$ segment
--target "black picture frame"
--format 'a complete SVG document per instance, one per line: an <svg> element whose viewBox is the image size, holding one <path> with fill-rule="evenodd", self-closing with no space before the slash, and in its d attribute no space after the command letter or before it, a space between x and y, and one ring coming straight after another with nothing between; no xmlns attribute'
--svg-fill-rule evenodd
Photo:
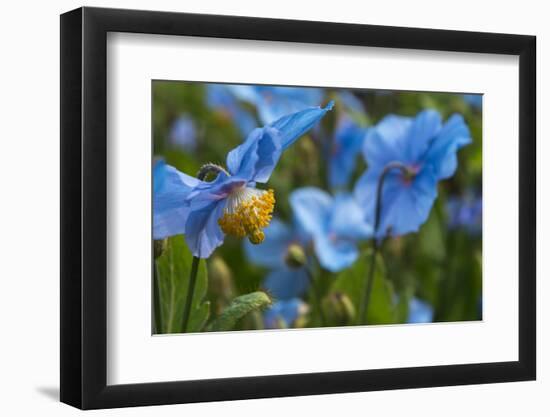
<svg viewBox="0 0 550 417"><path fill-rule="evenodd" d="M61 15L61 370L61 401L81 409L89 409L320 394L532 380L536 378L536 114L536 38L532 36L287 20L96 8L84 7ZM519 289L519 361L351 371L118 385L107 386L107 304L107 178L106 41L108 32L122 32L345 45L517 55L519 59Z"/></svg>

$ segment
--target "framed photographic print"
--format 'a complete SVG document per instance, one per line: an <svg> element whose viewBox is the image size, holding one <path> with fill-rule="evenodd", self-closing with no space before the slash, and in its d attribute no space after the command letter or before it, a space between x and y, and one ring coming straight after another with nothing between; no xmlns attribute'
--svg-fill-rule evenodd
<svg viewBox="0 0 550 417"><path fill-rule="evenodd" d="M61 401L85 409L516 381L536 379L535 238L535 38L530 36L127 10L82 8L61 15Z"/></svg>

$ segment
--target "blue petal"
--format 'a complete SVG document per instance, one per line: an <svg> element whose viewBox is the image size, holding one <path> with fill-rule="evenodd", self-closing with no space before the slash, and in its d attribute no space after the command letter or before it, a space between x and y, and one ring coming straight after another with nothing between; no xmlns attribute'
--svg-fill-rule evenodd
<svg viewBox="0 0 550 417"><path fill-rule="evenodd" d="M323 234L327 232L333 201L332 197L326 192L314 187L303 187L291 193L289 198L295 220L299 227L307 233L313 235Z"/></svg>
<svg viewBox="0 0 550 417"><path fill-rule="evenodd" d="M384 166L390 162L397 161L407 162L407 143L406 143L408 132L412 123L411 118L392 115L388 115L375 126L369 129L364 140L363 149L363 155L369 166L369 170L374 169L381 170Z"/></svg>
<svg viewBox="0 0 550 417"><path fill-rule="evenodd" d="M285 116L272 123L271 126L279 130L282 136L282 149L284 150L294 143L299 138L303 135L324 117L326 113L332 109L334 102L329 102L325 108L313 107Z"/></svg>
<svg viewBox="0 0 550 417"><path fill-rule="evenodd" d="M269 309L264 312L264 326L269 329L279 328L280 325L279 321L282 321L285 327L291 327L296 320L300 315L305 306L304 302L297 298L295 298L288 300L276 301Z"/></svg>
<svg viewBox="0 0 550 417"><path fill-rule="evenodd" d="M277 219L273 219L268 227L264 229L265 237L264 241L258 245L253 244L246 240L244 242L245 251L248 258L252 263L269 268L282 268L285 264L284 258L285 258L288 246L292 243L295 237L291 228L281 221Z"/></svg>
<svg viewBox="0 0 550 417"><path fill-rule="evenodd" d="M174 167L167 165L162 161L158 161L155 165L153 172L153 239L163 239L170 236L185 233L185 226L189 212L187 208L182 203L196 186L202 183L199 180L177 171Z"/></svg>
<svg viewBox="0 0 550 417"><path fill-rule="evenodd" d="M293 297L299 296L305 293L309 286L308 276L305 268L301 268L293 269L286 266L270 272L266 277L263 283L263 287L274 297L277 299L289 299Z"/></svg>
<svg viewBox="0 0 550 417"><path fill-rule="evenodd" d="M169 139L172 145L173 146L184 151L191 151L195 150L197 143L197 133L195 125L192 119L186 115L181 115L173 124L169 133Z"/></svg>
<svg viewBox="0 0 550 417"><path fill-rule="evenodd" d="M353 195L349 193L342 193L335 196L329 226L329 231L339 237L354 239L365 239L373 236L373 228L372 224L367 222L365 216L364 212Z"/></svg>
<svg viewBox="0 0 550 417"><path fill-rule="evenodd" d="M354 241L337 236L333 234L319 234L314 237L314 249L317 256L322 267L332 272L338 272L352 265L358 259L358 250Z"/></svg>
<svg viewBox="0 0 550 417"><path fill-rule="evenodd" d="M465 145L471 143L471 139L469 130L461 115L455 114L449 118L431 145L424 159L426 163L431 165L437 179L445 179L451 177L457 169L457 161L456 152Z"/></svg>
<svg viewBox="0 0 550 417"><path fill-rule="evenodd" d="M356 157L361 149L366 133L366 129L359 126L348 116L342 116L338 122L335 133L329 163L329 182L332 187L342 187L346 186L356 166Z"/></svg>
<svg viewBox="0 0 550 417"><path fill-rule="evenodd" d="M257 123L252 115L240 106L230 85L210 84L209 83L207 91L207 104L214 109L226 113L229 117L233 119L243 136L244 137L250 133L253 129L257 127Z"/></svg>
<svg viewBox="0 0 550 417"><path fill-rule="evenodd" d="M357 113L364 113L364 108L363 104L359 98L349 90L342 90L338 92L338 96L339 100L343 103L346 108L352 112Z"/></svg>
<svg viewBox="0 0 550 417"><path fill-rule="evenodd" d="M383 184L380 223L375 234L378 239L389 235L398 236L417 231L422 224L426 221L437 195L437 180L430 167L426 165L411 182L406 181L399 172L388 175ZM367 171L358 181L355 191L355 196L365 211L367 222L374 224L375 217L376 191L379 174Z"/></svg>
<svg viewBox="0 0 550 417"><path fill-rule="evenodd" d="M440 131L442 123L440 113L434 110L424 110L415 117L408 131L408 137L406 138L407 150L404 160L401 162L406 162L413 163L418 161L426 152L432 141Z"/></svg>
<svg viewBox="0 0 550 417"><path fill-rule="evenodd" d="M216 201L198 210L193 211L189 214L185 228L186 229L185 238L188 246L194 256L201 258L208 258L216 248L222 244L224 239L224 235L218 224L218 219L222 216L225 205L225 201Z"/></svg>
<svg viewBox="0 0 550 417"><path fill-rule="evenodd" d="M280 132L276 129L269 127L254 129L245 142L229 152L227 156L227 166L231 174L251 181L262 182L267 182L281 155L282 151L281 145L282 141Z"/></svg>
<svg viewBox="0 0 550 417"><path fill-rule="evenodd" d="M407 320L407 323L429 323L433 322L433 308L427 303L416 298L412 298L409 303L409 312Z"/></svg>

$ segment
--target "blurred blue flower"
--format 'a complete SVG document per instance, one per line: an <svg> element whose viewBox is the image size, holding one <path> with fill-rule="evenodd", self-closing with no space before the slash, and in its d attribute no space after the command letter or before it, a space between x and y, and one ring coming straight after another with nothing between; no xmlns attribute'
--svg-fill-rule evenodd
<svg viewBox="0 0 550 417"><path fill-rule="evenodd" d="M269 329L284 328L292 327L294 323L299 317L307 312L307 305L301 300L297 298L293 298L288 300L283 300L275 302L271 307L264 312L264 326Z"/></svg>
<svg viewBox="0 0 550 417"><path fill-rule="evenodd" d="M463 97L466 102L473 107L480 109L482 108L483 95L481 94L464 94Z"/></svg>
<svg viewBox="0 0 550 417"><path fill-rule="evenodd" d="M226 161L228 172L218 167L216 179L210 182L200 180L178 171L162 162L158 162L154 167L153 202L153 239L161 239L178 234L185 234L186 242L194 256L205 259L223 242L225 234L230 234L240 237L247 237L254 243L260 243L264 238L263 228L269 224L275 201L273 190L263 190L256 188L256 183L263 183L267 182L283 151L317 123L332 107L332 101L325 108L313 107L285 116L273 123L262 128L254 129L243 143L228 153Z"/></svg>
<svg viewBox="0 0 550 417"><path fill-rule="evenodd" d="M345 108L353 113L363 114L365 110L364 106L362 102L355 94L348 90L339 90L337 93L338 100L342 103Z"/></svg>
<svg viewBox="0 0 550 417"><path fill-rule="evenodd" d="M376 233L377 239L390 235L397 236L416 231L427 219L437 194L437 185L438 181L451 177L457 169L457 151L471 142L469 130L462 117L456 113L443 124L439 113L433 110L426 110L421 112L414 118L391 115L387 116L374 127L369 129L363 144L363 154L369 167L356 184L354 193L366 214L366 218L369 223L374 224L377 186L380 176L389 163L400 163L406 167L407 173L397 169L391 170L385 178L382 194L380 223Z"/></svg>
<svg viewBox="0 0 550 417"><path fill-rule="evenodd" d="M355 169L357 156L360 152L367 129L358 125L352 118L344 113L339 119L335 130L329 160L329 183L332 188L345 187Z"/></svg>
<svg viewBox="0 0 550 417"><path fill-rule="evenodd" d="M207 91L207 105L214 110L222 113L234 122L244 138L252 130L257 127L257 123L253 115L243 108L228 85L220 84L208 84Z"/></svg>
<svg viewBox="0 0 550 417"><path fill-rule="evenodd" d="M186 115L182 115L176 119L172 125L169 132L169 141L172 146L183 151L194 151L197 144L197 133L195 125L192 119Z"/></svg>
<svg viewBox="0 0 550 417"><path fill-rule="evenodd" d="M363 212L351 194L347 193L340 193L334 197L322 190L312 187L305 187L292 192L290 196L290 203L297 223L301 229L308 233L312 240L315 253L321 265L332 272L337 272L353 264L358 256L357 240L371 237L373 232L371 224L366 223Z"/></svg>
<svg viewBox="0 0 550 417"><path fill-rule="evenodd" d="M292 245L296 245L302 248L305 254L307 240L306 235L296 227L294 223L291 227L278 219L274 218L271 222L269 226L264 229L265 235L265 239L261 245L254 245L247 241L244 242L244 246L247 257L251 263L270 269L261 286L277 299L290 299L304 294L307 290L309 286L309 282L307 272L305 267L293 267L288 264L287 259L289 249Z"/></svg>
<svg viewBox="0 0 550 417"><path fill-rule="evenodd" d="M407 321L407 323L429 323L433 322L433 308L427 303L417 298L412 298L409 302L409 311Z"/></svg>
<svg viewBox="0 0 550 417"><path fill-rule="evenodd" d="M323 99L323 91L317 88L297 87L251 86L253 85L231 85L229 87L235 96L241 100L250 103L256 107L261 122L265 124L271 123L286 114L296 112L312 106L318 106Z"/></svg>
<svg viewBox="0 0 550 417"><path fill-rule="evenodd" d="M449 228L452 230L463 228L469 233L474 236L481 234L482 222L482 199L479 197L475 197L472 195L468 195L463 197L452 196L448 198L447 204L448 222Z"/></svg>

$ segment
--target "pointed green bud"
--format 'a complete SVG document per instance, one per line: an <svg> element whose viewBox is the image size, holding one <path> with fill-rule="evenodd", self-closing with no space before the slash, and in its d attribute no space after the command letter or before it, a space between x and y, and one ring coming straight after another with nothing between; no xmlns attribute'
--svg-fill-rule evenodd
<svg viewBox="0 0 550 417"><path fill-rule="evenodd" d="M288 266L292 268L298 268L306 265L307 261L306 255L303 249L300 245L292 243L294 244L289 245L285 258L285 261Z"/></svg>
<svg viewBox="0 0 550 417"><path fill-rule="evenodd" d="M154 240L153 246L154 252L154 258L156 259L160 257L163 254L167 247L168 239L164 239L160 240Z"/></svg>
<svg viewBox="0 0 550 417"><path fill-rule="evenodd" d="M356 313L355 307L350 299L346 294L339 292L332 292L322 301L324 311L330 324L342 326L352 324L354 319L355 319Z"/></svg>

